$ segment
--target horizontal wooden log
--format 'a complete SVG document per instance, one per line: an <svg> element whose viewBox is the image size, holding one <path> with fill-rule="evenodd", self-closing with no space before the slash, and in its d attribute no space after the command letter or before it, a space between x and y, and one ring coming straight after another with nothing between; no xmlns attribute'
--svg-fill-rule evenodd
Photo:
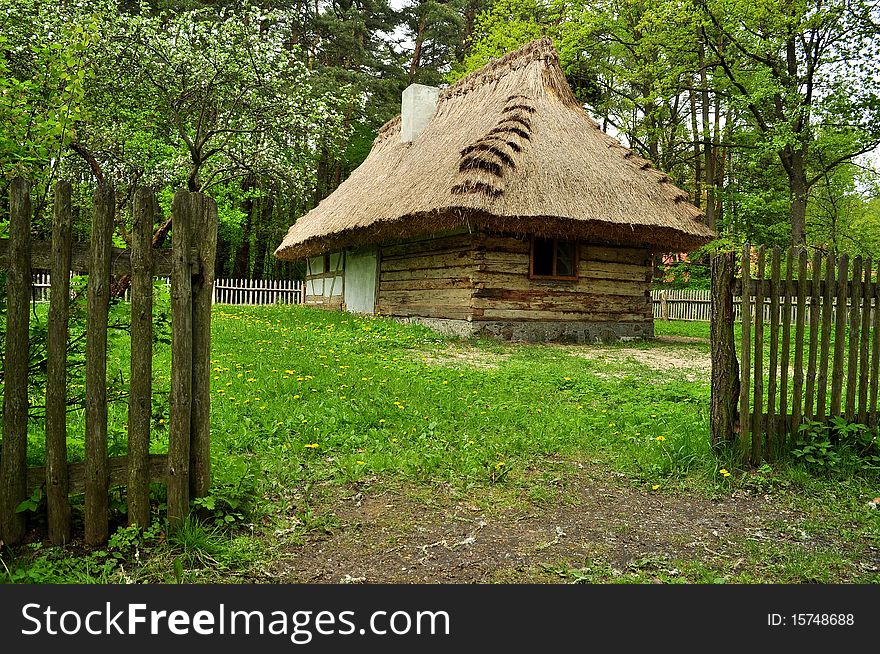
<svg viewBox="0 0 880 654"><path fill-rule="evenodd" d="M412 279L430 279L453 278L467 278L471 277L475 269L473 265L464 265L445 268L418 270L394 271L380 271L380 282L389 281L400 281Z"/></svg>
<svg viewBox="0 0 880 654"><path fill-rule="evenodd" d="M128 477L128 457L109 457L109 486L126 485ZM68 463L69 494L73 495L83 493L85 489L85 462L80 462ZM167 454L151 454L149 462L149 476L152 483L165 482L167 475ZM46 483L46 474L45 467L30 467L27 472L27 490L28 496Z"/></svg>
<svg viewBox="0 0 880 654"><path fill-rule="evenodd" d="M475 244L481 251L491 251L517 253L528 255L530 253L531 243L529 238L519 238L507 236L502 236L486 234L479 234L475 240Z"/></svg>
<svg viewBox="0 0 880 654"><path fill-rule="evenodd" d="M434 290L397 290L393 291L385 290L380 290L379 299L381 303L419 304L454 305L468 306L474 289L466 288L447 288Z"/></svg>
<svg viewBox="0 0 880 654"><path fill-rule="evenodd" d="M469 249L474 241L474 234L464 233L433 238L416 240L382 247L380 252L382 259L398 257L410 257L448 249Z"/></svg>
<svg viewBox="0 0 880 654"><path fill-rule="evenodd" d="M380 265L383 272L445 268L466 265L472 265L475 257L474 252L468 249L460 249L439 253L433 252L425 255L393 259L383 258Z"/></svg>
<svg viewBox="0 0 880 654"><path fill-rule="evenodd" d="M509 320L532 321L570 321L603 322L613 321L618 322L645 322L650 319L644 313L590 312L508 309L475 307L474 314L484 320Z"/></svg>
<svg viewBox="0 0 880 654"><path fill-rule="evenodd" d="M484 271L479 271L473 274L473 280L476 286L481 285L486 288L496 288L514 290L529 290L543 288L547 288L562 292L568 292L580 294L630 296L646 297L646 303L649 297L650 283L645 281L619 280L621 281L583 279L576 281L565 281L530 279L526 275Z"/></svg>
<svg viewBox="0 0 880 654"><path fill-rule="evenodd" d="M47 270L51 268L51 241L32 241L31 246L31 270ZM84 273L88 273L90 265L90 246L88 242L74 242L72 246L71 263L71 271ZM166 277L171 275L171 249L154 249L152 255L152 276L157 277ZM111 255L111 273L115 276L131 275L131 264L129 250L120 248L112 248ZM5 270L8 266L8 251L9 245L7 239L0 239L0 270ZM189 259L192 274L198 274L199 270L197 249L191 249Z"/></svg>
<svg viewBox="0 0 880 654"><path fill-rule="evenodd" d="M598 279L624 281L648 282L652 273L649 267L637 264L601 262L581 259L579 266L579 277L587 279Z"/></svg>
<svg viewBox="0 0 880 654"><path fill-rule="evenodd" d="M440 278L416 280L388 281L384 280L380 281L379 286L380 295L384 291L407 290L432 290L454 288L470 288L474 285L468 277L462 277L460 278Z"/></svg>
<svg viewBox="0 0 880 654"><path fill-rule="evenodd" d="M494 288L481 288L473 291L475 307L551 311L568 311L610 313L638 313L647 317L653 315L653 307L640 296L599 295L582 293L571 293L542 290L522 291Z"/></svg>
<svg viewBox="0 0 880 654"><path fill-rule="evenodd" d="M378 304L378 310L380 314L392 316L405 317L424 317L466 320L472 319L472 310L469 306L465 307L440 306L432 305L404 305L384 304L380 301Z"/></svg>
<svg viewBox="0 0 880 654"><path fill-rule="evenodd" d="M582 245L580 251L580 259L594 261L618 263L624 263L647 266L651 263L651 256L649 251L645 249L635 248L611 247L588 245Z"/></svg>

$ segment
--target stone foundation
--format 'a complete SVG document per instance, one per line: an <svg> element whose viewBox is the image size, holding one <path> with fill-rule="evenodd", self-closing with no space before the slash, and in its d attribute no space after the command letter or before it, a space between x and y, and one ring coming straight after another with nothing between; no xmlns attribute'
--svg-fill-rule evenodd
<svg viewBox="0 0 880 654"><path fill-rule="evenodd" d="M421 324L442 334L463 338L478 337L495 338L505 340L531 342L601 343L652 339L654 335L653 321L635 323L631 322L596 322L574 321L569 322L547 321L471 321L447 319L414 317L412 318L398 318L402 322L412 322Z"/></svg>

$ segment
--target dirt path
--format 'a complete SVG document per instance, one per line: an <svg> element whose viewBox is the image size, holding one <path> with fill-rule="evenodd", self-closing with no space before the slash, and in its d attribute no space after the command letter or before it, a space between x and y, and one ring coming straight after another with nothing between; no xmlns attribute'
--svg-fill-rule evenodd
<svg viewBox="0 0 880 654"><path fill-rule="evenodd" d="M733 575L750 564L749 543L796 540L805 549L818 545L791 528L803 518L762 496L727 497L717 500L686 494L669 494L633 488L625 479L598 467L576 467L564 470L565 487L549 502L530 501L525 490L481 491L478 497L451 499L440 487L426 497L423 489L381 490L382 485L343 489L324 507L335 514L339 525L328 535L311 535L304 544L281 545L279 554L267 576L283 582L437 583L564 581L558 570L600 565L606 577L632 574L633 566L653 567L668 580L683 562L697 562L706 568Z"/></svg>

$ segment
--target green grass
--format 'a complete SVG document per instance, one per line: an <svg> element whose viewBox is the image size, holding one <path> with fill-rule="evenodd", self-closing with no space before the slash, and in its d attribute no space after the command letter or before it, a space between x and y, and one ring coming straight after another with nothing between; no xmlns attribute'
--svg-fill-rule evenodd
<svg viewBox="0 0 880 654"><path fill-rule="evenodd" d="M419 326L297 307L216 307L214 314L212 368L212 440L215 489L210 499L199 501L198 514L180 533L166 536L160 522L144 537L127 533L99 553L33 544L7 554L0 576L13 581L181 581L248 579L276 556L273 534L282 533L299 542L337 529L338 521L319 501L328 488L364 483L408 486L416 494L441 484L480 503L485 489L499 488L536 505L568 501L557 489L553 461L581 461L615 471L631 486L643 491L722 497L741 490L785 496L794 508L816 514L815 531L849 529L853 543L878 542L878 521L860 510L877 477L847 477L848 493L840 493L840 479L813 476L786 462L768 472L738 471L709 450L709 376L705 369L647 366L638 353L664 356L672 351L705 357L709 342L653 342L594 348L447 339ZM830 558L847 556L831 549L806 554L784 546L774 547L750 546L757 563L746 572L693 564L642 562L622 574L622 580L690 580L790 581L812 576L829 581L845 577ZM153 360L157 391L153 450L162 451L167 440L165 416L171 352L162 346ZM554 568L550 574L573 581L618 579L607 564L586 563L582 566ZM656 335L708 339L708 323L656 322ZM110 411L111 429L119 431L118 453L123 453L125 404L118 401ZM111 367L124 377L127 345L121 338L114 345ZM35 424L30 447L39 460L39 427ZM71 414L72 432L81 431L81 415ZM736 472L732 478L718 474L725 467ZM161 489L156 489L156 506L162 502Z"/></svg>

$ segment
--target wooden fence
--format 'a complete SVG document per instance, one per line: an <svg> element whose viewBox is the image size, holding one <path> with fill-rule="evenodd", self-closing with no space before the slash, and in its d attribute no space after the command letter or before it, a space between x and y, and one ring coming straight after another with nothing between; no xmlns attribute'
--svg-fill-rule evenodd
<svg viewBox="0 0 880 654"><path fill-rule="evenodd" d="M45 487L50 540L57 544L71 540L70 494L85 494L85 541L96 546L107 539L109 530L108 507L110 485L127 485L128 523L146 526L150 522L149 483L167 482L167 513L170 524L179 525L189 512L189 497L206 495L210 486L210 324L217 223L216 203L201 194L179 191L173 201L172 249L151 249L155 199L148 189L139 189L134 196L132 248L126 250L111 247L116 198L112 188L102 185L95 190L90 243L74 243L72 236L71 186L63 181L55 185L52 239L48 242L31 241L31 189L27 181L18 179L11 182L9 239L0 241L0 267L7 270L7 328L5 348L2 458L0 462L0 540L16 544L24 535L25 519L16 509L36 488ZM131 276L131 377L128 406L128 451L126 457L108 457L107 348L109 295L112 276ZM27 468L29 306L33 291L33 271L51 269L45 423L45 467ZM88 271L86 344L85 461L70 463L67 452L67 354L71 270ZM171 278L172 314L172 364L168 455L150 454L152 371L152 279L166 276Z"/></svg>
<svg viewBox="0 0 880 654"><path fill-rule="evenodd" d="M239 279L215 279L211 296L212 304L249 305L288 304L299 304L303 302L303 282L299 280L261 280ZM33 302L46 303L50 301L51 274L44 271L33 274L32 293ZM124 300L131 301L131 289L127 288L124 294ZM170 278L165 278L166 283L170 286Z"/></svg>
<svg viewBox="0 0 880 654"><path fill-rule="evenodd" d="M712 430L714 443L737 441L745 459L753 463L772 458L791 446L801 424L806 420L825 422L834 417L876 426L880 362L880 284L873 260L813 252L811 257L805 250L753 249L746 245L739 260L741 277L735 278L736 264L734 253L717 255L712 262ZM737 303L743 317L740 337L734 338L733 317ZM754 315L756 306L770 307L760 315Z"/></svg>

